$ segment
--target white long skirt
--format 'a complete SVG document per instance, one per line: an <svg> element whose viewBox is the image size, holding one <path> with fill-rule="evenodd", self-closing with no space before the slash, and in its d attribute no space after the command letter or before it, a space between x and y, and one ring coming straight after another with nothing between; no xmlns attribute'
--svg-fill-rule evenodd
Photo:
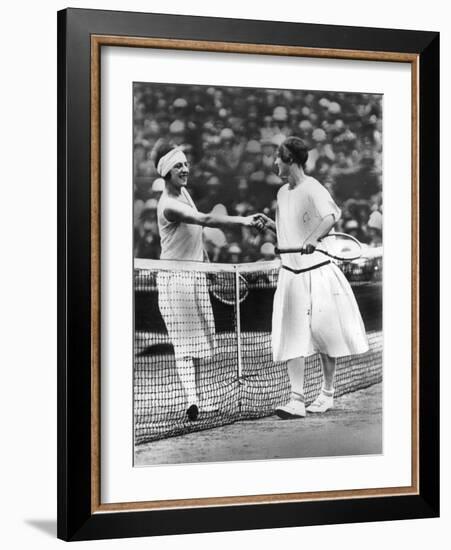
<svg viewBox="0 0 451 550"><path fill-rule="evenodd" d="M333 262L319 268L297 274L282 268L279 274L278 284L274 299L272 326L272 334L273 356L275 361L283 361L298 357L305 357L318 352L324 353L331 357L339 357L363 353L369 350L365 329L357 303L350 285L341 271Z"/></svg>
<svg viewBox="0 0 451 550"><path fill-rule="evenodd" d="M205 359L211 356L215 347L215 328L214 319L205 273L180 271L168 272L163 271L158 273L157 277L159 309L165 322L169 337L173 345L176 358L190 357Z"/></svg>

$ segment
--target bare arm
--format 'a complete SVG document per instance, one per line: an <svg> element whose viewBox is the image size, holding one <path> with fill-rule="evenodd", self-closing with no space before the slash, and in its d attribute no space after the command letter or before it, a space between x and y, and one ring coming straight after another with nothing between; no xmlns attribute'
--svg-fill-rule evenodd
<svg viewBox="0 0 451 550"><path fill-rule="evenodd" d="M258 228L264 224L257 215L244 217L245 216L232 216L212 214L205 214L194 210L188 206L181 204L172 205L164 210L165 217L170 221L199 225L205 227L224 228L240 226L256 227Z"/></svg>

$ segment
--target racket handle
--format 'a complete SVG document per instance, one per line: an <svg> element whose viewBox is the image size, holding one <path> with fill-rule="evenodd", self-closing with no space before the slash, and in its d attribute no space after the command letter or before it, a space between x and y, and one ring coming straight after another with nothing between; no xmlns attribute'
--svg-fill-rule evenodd
<svg viewBox="0 0 451 550"><path fill-rule="evenodd" d="M300 253L303 254L304 252L304 248L300 247L292 248L283 248L275 247L275 253L278 254L296 253Z"/></svg>

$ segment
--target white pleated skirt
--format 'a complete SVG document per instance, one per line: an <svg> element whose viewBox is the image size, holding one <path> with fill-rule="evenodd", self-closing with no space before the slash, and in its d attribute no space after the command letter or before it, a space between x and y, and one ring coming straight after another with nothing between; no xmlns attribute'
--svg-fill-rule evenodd
<svg viewBox="0 0 451 550"><path fill-rule="evenodd" d="M281 268L274 298L272 325L272 334L273 356L275 361L284 361L298 357L305 357L318 352L326 354L331 357L340 357L363 353L369 350L365 329L357 303L349 283L339 268L333 262L321 267L297 274Z"/></svg>
<svg viewBox="0 0 451 550"><path fill-rule="evenodd" d="M205 273L176 271L172 272L161 271L157 274L158 296L159 308L167 329L170 340L173 345L176 358L190 357L204 359L209 358L215 350L215 329L214 318L207 285Z"/></svg>

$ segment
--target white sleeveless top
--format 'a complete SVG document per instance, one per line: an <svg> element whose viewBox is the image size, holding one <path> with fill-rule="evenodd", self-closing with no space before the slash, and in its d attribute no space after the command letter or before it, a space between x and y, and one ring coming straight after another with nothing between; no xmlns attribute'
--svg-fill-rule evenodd
<svg viewBox="0 0 451 550"><path fill-rule="evenodd" d="M329 193L314 177L308 177L292 190L288 184L281 187L278 193L277 198L276 224L278 244L279 248L290 248L301 247L306 239L320 223L325 216L333 214L336 222L342 213ZM294 269L306 269L323 262L329 259L318 251L308 255L303 255L299 253L289 254L283 254L281 258L282 264Z"/></svg>
<svg viewBox="0 0 451 550"><path fill-rule="evenodd" d="M201 226L193 224L188 224L181 222L172 222L166 219L163 211L173 203L181 203L197 212L197 208L186 190L182 187L180 198L170 197L165 189L162 193L157 208L157 218L161 244L161 252L160 259L169 260L179 260L200 261L204 261L203 230Z"/></svg>

